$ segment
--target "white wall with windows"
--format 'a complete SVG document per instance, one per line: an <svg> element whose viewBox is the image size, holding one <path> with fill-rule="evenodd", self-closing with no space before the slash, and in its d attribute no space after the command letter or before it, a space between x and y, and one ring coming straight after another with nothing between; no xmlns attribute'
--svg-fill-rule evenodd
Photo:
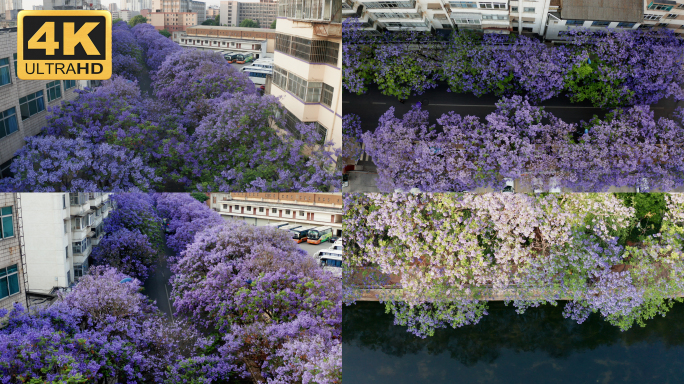
<svg viewBox="0 0 684 384"><path fill-rule="evenodd" d="M102 219L107 215L110 208L108 194L98 193L21 193L22 211L30 290L48 294L55 287L66 287L76 282L83 273L87 273L89 262L89 256L95 243L103 236L102 227Z"/></svg>

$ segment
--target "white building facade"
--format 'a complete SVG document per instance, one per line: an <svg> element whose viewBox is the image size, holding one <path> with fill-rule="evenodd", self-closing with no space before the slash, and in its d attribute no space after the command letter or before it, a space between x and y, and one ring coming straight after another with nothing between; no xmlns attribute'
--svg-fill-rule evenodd
<svg viewBox="0 0 684 384"><path fill-rule="evenodd" d="M17 194L9 193L0 193L0 308L10 310L13 308L14 303L19 303L27 307L26 296L26 291L24 282L25 276L22 257L22 249L20 241L19 208L20 204L17 198Z"/></svg>
<svg viewBox="0 0 684 384"><path fill-rule="evenodd" d="M342 194L321 193L212 193L210 199L211 208L220 214L227 220L239 220L247 222L253 225L262 226L274 223L285 223L312 226L330 226L334 235L338 236L342 235Z"/></svg>
<svg viewBox="0 0 684 384"><path fill-rule="evenodd" d="M325 141L332 141L337 148L342 146L342 73L341 69L342 55L341 23L342 17L341 2L325 0L315 3L318 7L302 7L303 0L281 0L279 5L274 56L274 69L270 93L281 98L281 103L287 110L287 122L286 129L296 136L301 135L296 128L297 122L313 123Z"/></svg>
<svg viewBox="0 0 684 384"><path fill-rule="evenodd" d="M97 193L21 193L22 208L28 279L31 291L47 294L54 293L57 289L67 287L76 282L82 275L86 274L90 263L90 256L93 246L98 244L104 235L103 226L103 219L107 217L111 207L109 194Z"/></svg>

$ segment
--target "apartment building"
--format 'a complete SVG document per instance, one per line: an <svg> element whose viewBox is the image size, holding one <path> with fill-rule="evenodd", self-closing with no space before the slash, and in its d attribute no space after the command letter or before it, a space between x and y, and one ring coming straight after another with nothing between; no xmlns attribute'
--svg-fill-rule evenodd
<svg viewBox="0 0 684 384"><path fill-rule="evenodd" d="M206 3L192 0L151 0L151 11L147 23L152 25L158 30L165 29L170 32L179 31L186 31L189 27L200 24L206 20Z"/></svg>
<svg viewBox="0 0 684 384"><path fill-rule="evenodd" d="M213 19L220 14L220 7L218 6L208 6L206 10L206 18L209 19Z"/></svg>
<svg viewBox="0 0 684 384"><path fill-rule="evenodd" d="M126 10L135 11L139 12L144 9L150 9L152 6L152 0L120 0L120 10ZM111 5L117 5L113 2L110 6L110 12L111 10Z"/></svg>
<svg viewBox="0 0 684 384"><path fill-rule="evenodd" d="M128 22L134 17L137 15L141 15L139 11L129 10L123 9L118 12L119 18L121 18L123 21Z"/></svg>
<svg viewBox="0 0 684 384"><path fill-rule="evenodd" d="M190 47L202 50L206 49L209 50L253 53L257 59L267 53L274 53L274 48L276 35L275 30L218 26L194 25L186 30L172 33L173 40L183 47Z"/></svg>
<svg viewBox="0 0 684 384"><path fill-rule="evenodd" d="M5 16L8 12L8 11L15 11L14 14L23 9L22 2L22 0L0 0L0 13ZM9 14L13 13L9 12Z"/></svg>
<svg viewBox="0 0 684 384"><path fill-rule="evenodd" d="M108 10L111 12L117 12L119 9L116 3L110 3L108 6Z"/></svg>
<svg viewBox="0 0 684 384"><path fill-rule="evenodd" d="M103 222L111 208L110 194L98 193L21 193L22 209L22 217L24 232L28 281L31 291L46 294L53 293L60 288L68 287L86 273L90 264L90 256L93 246L97 245L104 235Z"/></svg>
<svg viewBox="0 0 684 384"><path fill-rule="evenodd" d="M580 27L595 30L608 28L615 29L635 29L642 28L650 16L644 13L645 0L609 0L598 3L589 3L582 0L557 0L552 2L556 5L554 11L550 13L544 36L546 39L553 40L563 39L564 33L570 29ZM684 15L679 23L684 23ZM654 26L658 19L653 18ZM663 10L661 14L665 15L667 12ZM647 9L651 5L646 5ZM652 12L661 12L656 10Z"/></svg>
<svg viewBox="0 0 684 384"><path fill-rule="evenodd" d="M80 82L73 80L60 81L22 80L17 77L17 28L0 29L0 177L9 177L9 168L11 160L15 154L24 144L24 138L38 134L45 125L48 107L54 107L60 105L63 101L76 99L77 95L74 90L81 88Z"/></svg>
<svg viewBox="0 0 684 384"><path fill-rule="evenodd" d="M676 1L666 0L654 1L648 0L644 0L644 6L643 23L644 27L654 27L671 29L680 37L684 35L684 1L680 0Z"/></svg>
<svg viewBox="0 0 684 384"><path fill-rule="evenodd" d="M296 127L297 122L313 123L326 141L332 141L337 148L342 146L342 99L341 95L342 81L342 36L341 29L342 11L340 1L320 0L313 3L307 0L281 0L279 4L274 57L274 68L272 81L266 85L270 93L281 98L281 102L287 111L285 128L296 136L301 136Z"/></svg>
<svg viewBox="0 0 684 384"><path fill-rule="evenodd" d="M20 218L19 213L20 204L17 198L17 194L7 193L0 193L0 308L10 310L13 308L14 303L20 303L26 307L27 305L25 283L25 273L22 259L25 255L22 255L21 240L19 222Z"/></svg>
<svg viewBox="0 0 684 384"><path fill-rule="evenodd" d="M330 226L336 236L342 235L342 216L343 200L341 194L327 193L210 193L210 207L220 214L227 220L241 220L259 226L284 222L288 223L315 226Z"/></svg>
<svg viewBox="0 0 684 384"><path fill-rule="evenodd" d="M272 22L276 19L277 15L278 2L274 0L259 0L258 2L236 1L220 1L220 24L223 26L239 26L242 21L246 19L250 19L254 21L258 21L262 28L269 28Z"/></svg>
<svg viewBox="0 0 684 384"><path fill-rule="evenodd" d="M63 10L86 9L103 9L101 4L101 0L43 0L43 10Z"/></svg>

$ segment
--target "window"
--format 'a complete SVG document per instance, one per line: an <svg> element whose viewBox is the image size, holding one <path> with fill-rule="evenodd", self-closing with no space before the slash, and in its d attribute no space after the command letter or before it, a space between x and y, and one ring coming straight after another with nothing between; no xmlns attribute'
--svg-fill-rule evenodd
<svg viewBox="0 0 684 384"><path fill-rule="evenodd" d="M85 253L88 248L90 244L90 238L88 238L81 241L75 242L72 243L72 249L74 254L80 254Z"/></svg>
<svg viewBox="0 0 684 384"><path fill-rule="evenodd" d="M227 204L223 204L222 206L224 210L227 210L228 209L228 205Z"/></svg>
<svg viewBox="0 0 684 384"><path fill-rule="evenodd" d="M71 280L71 271L67 271L67 279L68 285L70 285L72 281Z"/></svg>
<svg viewBox="0 0 684 384"><path fill-rule="evenodd" d="M77 279L83 276L83 266L82 264L80 265L74 265L74 277Z"/></svg>
<svg viewBox="0 0 684 384"><path fill-rule="evenodd" d="M661 19L661 15L651 14L644 14L644 20L659 20Z"/></svg>
<svg viewBox="0 0 684 384"><path fill-rule="evenodd" d="M12 207L10 206L8 207L4 207L0 208L0 239L12 237L14 236L13 221L13 214Z"/></svg>
<svg viewBox="0 0 684 384"><path fill-rule="evenodd" d="M505 15L482 15L482 19L485 20L506 20L509 18Z"/></svg>
<svg viewBox="0 0 684 384"><path fill-rule="evenodd" d="M591 26L594 27L606 27L611 23L608 21L594 21Z"/></svg>
<svg viewBox="0 0 684 384"><path fill-rule="evenodd" d="M57 99L61 97L61 94L60 81L58 80L47 83L47 86L46 84L47 90L48 102L50 102Z"/></svg>
<svg viewBox="0 0 684 384"><path fill-rule="evenodd" d="M505 9L507 8L507 4L505 3L496 3L486 2L484 3L480 3L480 8L491 9Z"/></svg>
<svg viewBox="0 0 684 384"><path fill-rule="evenodd" d="M6 85L11 83L11 75L9 58L2 58L4 59L0 59L0 86Z"/></svg>
<svg viewBox="0 0 684 384"><path fill-rule="evenodd" d="M649 10L658 10L669 11L674 7L671 5L654 4L650 4L648 7Z"/></svg>
<svg viewBox="0 0 684 384"><path fill-rule="evenodd" d="M263 207L259 207L259 212L262 213L264 212L264 208Z"/></svg>
<svg viewBox="0 0 684 384"><path fill-rule="evenodd" d="M288 215L290 214L290 210L285 210L285 214Z"/></svg>
<svg viewBox="0 0 684 384"><path fill-rule="evenodd" d="M14 53L13 55L14 63L15 73L15 77L18 77L17 62L17 53Z"/></svg>
<svg viewBox="0 0 684 384"><path fill-rule="evenodd" d="M76 85L76 80L64 80L64 89L67 90L75 87Z"/></svg>
<svg viewBox="0 0 684 384"><path fill-rule="evenodd" d="M235 205L234 208L235 210L239 211L240 209L241 208L237 205Z"/></svg>
<svg viewBox="0 0 684 384"><path fill-rule="evenodd" d="M533 13L535 12L535 7L524 7L523 10L524 12L528 12Z"/></svg>
<svg viewBox="0 0 684 384"><path fill-rule="evenodd" d="M684 9L684 4L679 4L678 6L677 4L677 9Z"/></svg>
<svg viewBox="0 0 684 384"><path fill-rule="evenodd" d="M276 214L277 212L277 208L272 208L271 213Z"/></svg>
<svg viewBox="0 0 684 384"><path fill-rule="evenodd" d="M84 204L88 201L84 193L70 193L70 205L75 206L79 206Z"/></svg>
<svg viewBox="0 0 684 384"><path fill-rule="evenodd" d="M575 26L581 26L583 25L585 21L583 20L566 20L566 25Z"/></svg>
<svg viewBox="0 0 684 384"><path fill-rule="evenodd" d="M64 233L67 234L68 232L67 223L68 222L64 221Z"/></svg>
<svg viewBox="0 0 684 384"><path fill-rule="evenodd" d="M11 177L12 177L12 173L10 169L10 164L11 166L12 159L9 160L1 164L0 165L0 178Z"/></svg>
<svg viewBox="0 0 684 384"><path fill-rule="evenodd" d="M322 40L311 40L303 38L281 34L277 34L276 39L275 50L279 51L303 60L313 63L325 63L337 65L339 49L339 43ZM366 5L371 3L363 3Z"/></svg>
<svg viewBox="0 0 684 384"><path fill-rule="evenodd" d="M16 115L16 110L13 106L12 108L0 113L0 139L1 139L17 131L18 131L18 123Z"/></svg>
<svg viewBox="0 0 684 384"><path fill-rule="evenodd" d="M305 212L303 211L299 211L299 216L304 216Z"/></svg>
<svg viewBox="0 0 684 384"><path fill-rule="evenodd" d="M676 19L678 15L676 14L668 14L667 17L669 19Z"/></svg>
<svg viewBox="0 0 684 384"><path fill-rule="evenodd" d="M454 16L454 19L453 19L456 24L479 24L481 23L479 18L476 18L464 15L460 15L458 16Z"/></svg>
<svg viewBox="0 0 684 384"><path fill-rule="evenodd" d="M631 22L621 22L616 26L619 28L633 28L636 24L637 23Z"/></svg>
<svg viewBox="0 0 684 384"><path fill-rule="evenodd" d="M63 195L63 209L66 209L67 208L66 203L66 195Z"/></svg>
<svg viewBox="0 0 684 384"><path fill-rule="evenodd" d="M39 91L20 98L20 108L22 120L24 120L36 114L45 110L43 95L43 91Z"/></svg>
<svg viewBox="0 0 684 384"><path fill-rule="evenodd" d="M250 211L251 213L252 208L251 210L251 206L247 206L247 211Z"/></svg>
<svg viewBox="0 0 684 384"><path fill-rule="evenodd" d="M517 6L513 7L512 5L511 10L511 12L518 12L518 8Z"/></svg>
<svg viewBox="0 0 684 384"><path fill-rule="evenodd" d="M477 6L475 2L469 1L451 1L450 4L452 8L477 8Z"/></svg>
<svg viewBox="0 0 684 384"><path fill-rule="evenodd" d="M322 83L322 88L321 103L330 107L331 108L334 89L333 87L324 83Z"/></svg>
<svg viewBox="0 0 684 384"><path fill-rule="evenodd" d="M19 293L18 266L17 264L4 268L0 269L0 299L11 296L15 294Z"/></svg>

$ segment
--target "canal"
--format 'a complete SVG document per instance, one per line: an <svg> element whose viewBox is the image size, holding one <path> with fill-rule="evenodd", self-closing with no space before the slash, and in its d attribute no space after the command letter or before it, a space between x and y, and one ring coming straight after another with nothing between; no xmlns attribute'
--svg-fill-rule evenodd
<svg viewBox="0 0 684 384"><path fill-rule="evenodd" d="M647 321L646 328L636 326L623 333L594 313L582 325L562 317L564 302L560 302L556 307L549 305L528 309L524 315L518 315L512 305L507 307L501 302L490 302L488 312L477 325L437 330L434 336L422 339L407 332L405 327L393 325L393 314L385 314L384 305L376 302L360 302L343 308L343 382L390 384L413 383L602 383L654 383L665 384L684 383L684 304L678 302L668 313L666 318L660 317Z"/></svg>

